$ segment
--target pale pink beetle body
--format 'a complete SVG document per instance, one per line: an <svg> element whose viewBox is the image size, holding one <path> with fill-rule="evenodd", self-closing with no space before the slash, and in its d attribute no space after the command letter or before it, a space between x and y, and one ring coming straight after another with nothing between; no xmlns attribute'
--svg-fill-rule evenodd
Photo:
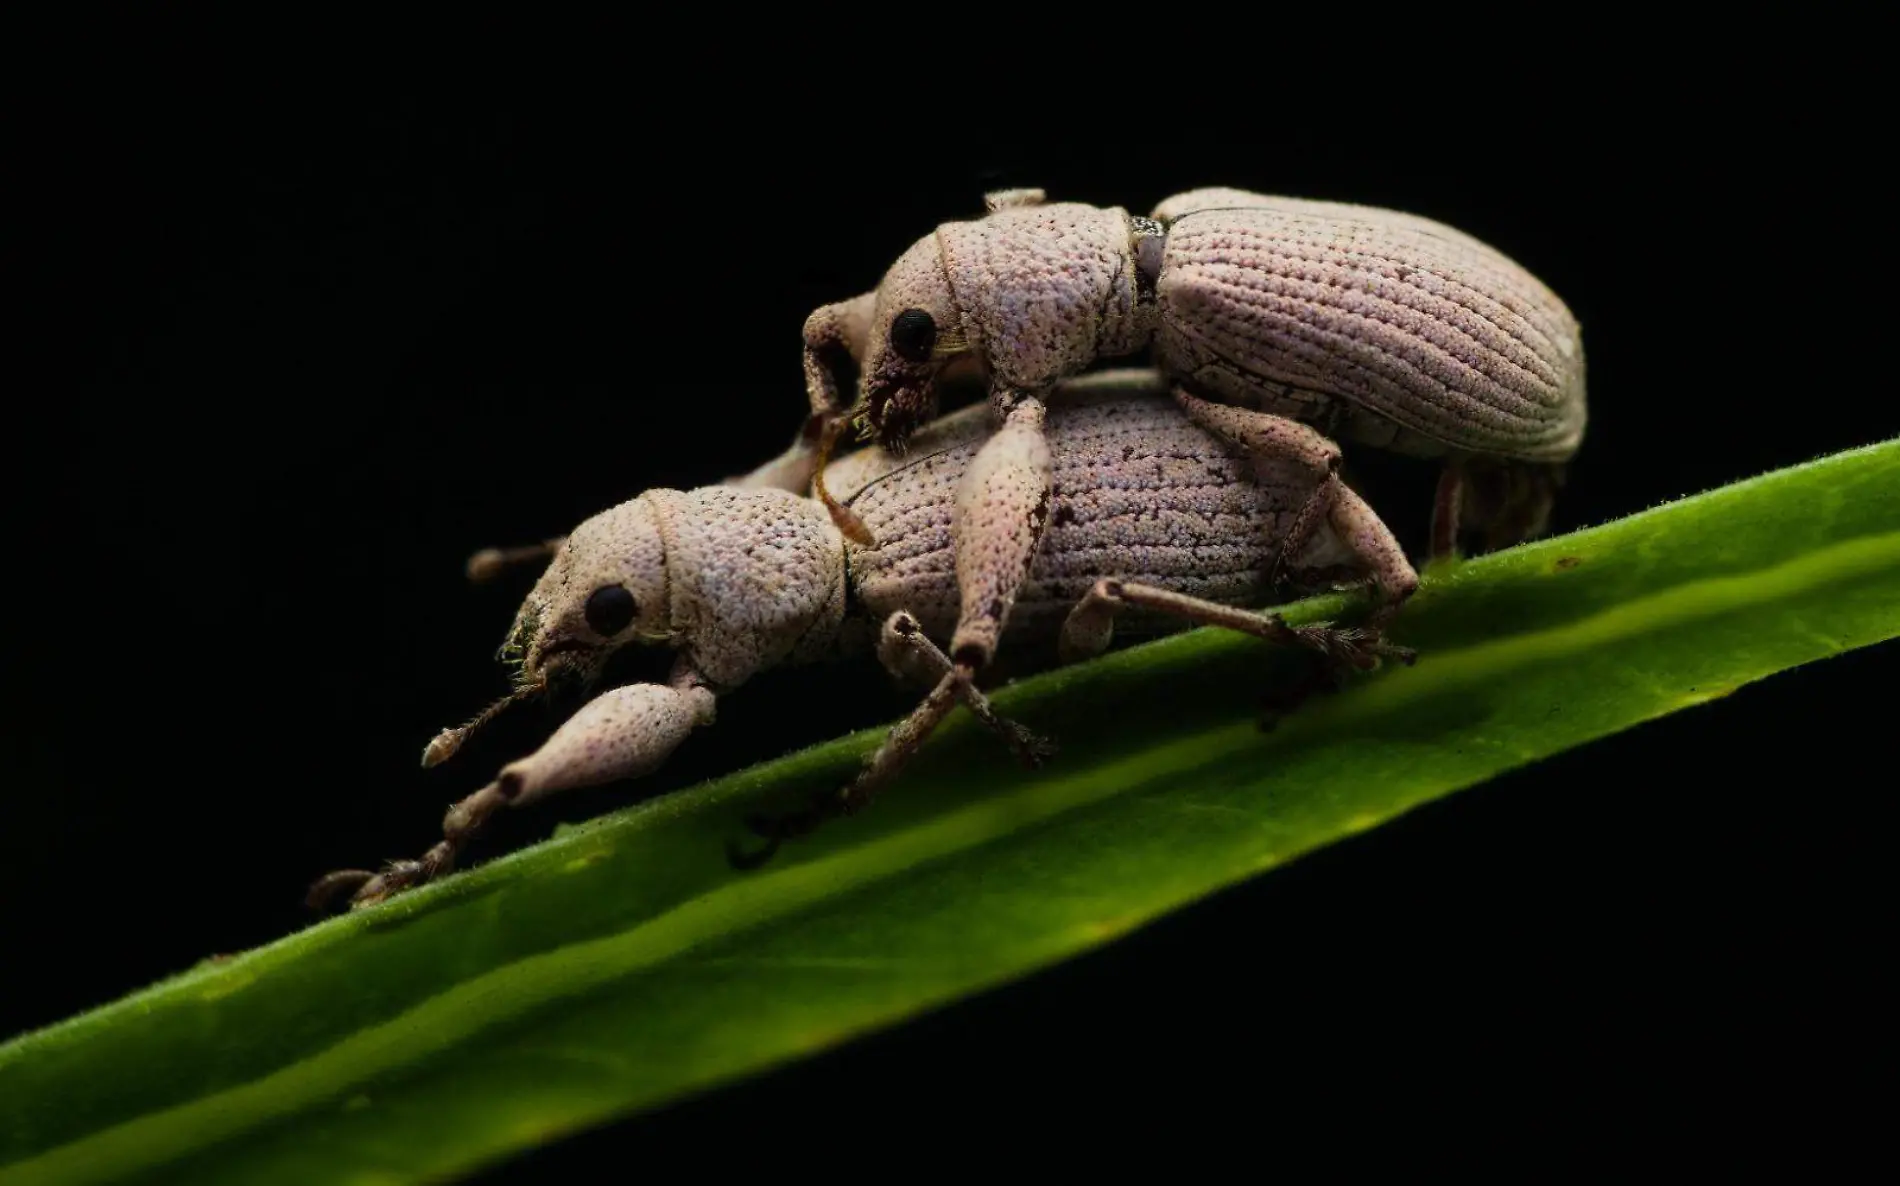
<svg viewBox="0 0 1900 1186"><path fill-rule="evenodd" d="M1099 361L1152 348L1155 365L1199 394L1314 424L1343 439L1419 455L1464 454L1538 463L1563 462L1577 451L1587 420L1581 330L1567 306L1536 276L1491 246L1442 223L1393 210L1208 187L1167 198L1144 220L1120 208L1041 202L1039 190L993 195L985 218L944 224L903 253L872 294L819 310L807 322L807 376L815 412L840 411L836 357L846 351L862 365L861 408L882 441L895 445L935 410L935 380L949 360L972 354L996 387L1034 393Z"/></svg>
<svg viewBox="0 0 1900 1186"><path fill-rule="evenodd" d="M1162 390L1150 383L1140 395L1052 404L1048 428L1053 490L1048 526L1010 613L1004 644L1032 647L1055 638L1063 619L1099 579L1109 575L1227 604L1259 606L1271 598L1276 545L1287 538L1312 483L1296 475L1262 475L1240 451L1222 447L1175 409ZM956 497L960 483L987 435L979 410L972 407L933 422L917 434L903 458L875 449L860 450L831 466L833 492L868 524L878 541L874 546L849 545L852 596L876 619L908 609L931 636L947 642L955 632L963 600L955 562ZM1364 565L1331 526L1322 525L1292 567L1298 573Z"/></svg>
<svg viewBox="0 0 1900 1186"><path fill-rule="evenodd" d="M1159 304L1155 356L1163 370L1227 399L1336 429L1347 440L1424 455L1457 451L1530 462L1562 462L1576 453L1586 424L1584 361L1579 326L1566 305L1534 275L1482 241L1429 219L1375 208L1208 188L1168 199L1155 210L1168 232L1155 287Z"/></svg>
<svg viewBox="0 0 1900 1186"><path fill-rule="evenodd" d="M1203 426L1146 371L1094 375L1053 392L1044 423L1052 487L1046 523L1022 581L967 561L961 544L970 523L997 525L978 474L990 441L980 407L942 418L920 432L906 458L867 448L833 466L834 486L877 533L872 545L850 541L816 500L784 489L722 485L687 491L656 489L595 516L555 543L550 563L522 604L504 654L519 663L518 690L466 726L442 732L425 750L425 766L446 760L503 705L562 689L591 693L613 655L626 647L653 646L672 656L666 682L628 684L595 695L538 750L503 767L494 781L448 810L441 841L420 860L329 875L313 886L313 901L353 888L355 905L366 905L451 869L462 845L494 812L557 792L646 774L698 730L715 724L717 701L767 669L875 653L891 674L936 685L837 797L774 823L773 844L829 816L858 810L892 778L954 706L964 704L1032 764L1048 756L1042 741L994 712L970 668L944 654L978 619L988 622L987 647L1005 646L1032 667L1085 658L1108 647L1117 622L1145 633L1170 623L1219 625L1318 653L1331 663L1362 669L1411 653L1382 641L1383 624L1415 590L1418 577L1376 515L1350 491L1339 491L1316 522L1302 517L1315 486L1330 481ZM1362 627L1292 626L1253 609L1282 594L1341 585L1370 585L1376 606Z"/></svg>

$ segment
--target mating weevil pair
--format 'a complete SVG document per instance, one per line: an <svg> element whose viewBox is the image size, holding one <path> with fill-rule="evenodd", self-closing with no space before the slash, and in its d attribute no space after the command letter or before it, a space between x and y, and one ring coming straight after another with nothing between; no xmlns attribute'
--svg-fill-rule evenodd
<svg viewBox="0 0 1900 1186"><path fill-rule="evenodd" d="M1435 222L1396 212L1217 189L1170 197L1147 219L1017 191L989 195L986 218L943 226L902 255L875 292L818 311L807 321L805 361L812 416L787 455L724 487L648 493L585 524L561 545L515 623L521 682L507 701L593 685L610 653L637 641L675 650L672 678L609 691L584 707L540 749L448 812L442 841L421 860L325 877L315 896L354 886L359 906L444 871L480 822L504 805L648 772L712 714L715 699L767 666L849 652L868 641L892 673L935 681L930 693L839 795L759 827L772 843L865 804L958 702L966 705L1033 765L1042 743L993 712L976 683L1005 638L1056 637L1065 660L1105 648L1118 610L1168 614L1309 647L1352 668L1406 652L1382 642L1382 630L1417 580L1385 524L1340 480L1337 438L1446 461L1434 510L1433 552L1452 551L1462 520L1485 526L1493 547L1541 530L1555 476L1580 442L1585 419L1581 341L1572 315L1535 277L1485 244ZM1247 609L1323 576L1370 580L1380 604L1363 628L1295 628ZM989 381L989 406L932 422L945 367L974 360ZM1151 348L1156 370L1068 382L1095 362ZM855 420L882 445L827 465L843 426ZM443 759L491 712L431 742L424 764ZM844 357L860 367L860 397L848 408L839 397Z"/></svg>
<svg viewBox="0 0 1900 1186"><path fill-rule="evenodd" d="M667 682L624 685L591 699L536 752L505 767L493 782L449 809L441 842L420 860L329 875L312 888L314 901L354 888L354 904L367 904L448 870L466 841L494 811L559 791L633 778L653 770L697 728L713 723L716 700L768 668L873 652L892 675L933 685L919 707L894 729L851 784L805 811L757 822L767 847L734 863L754 864L784 839L869 802L959 702L1033 766L1047 754L1042 741L994 711L972 677L938 647L970 619L972 582L955 557L958 536L986 513L967 479L986 445L983 407L941 418L918 433L906 458L873 447L832 462L832 488L878 539L868 546L849 539L814 499L770 487L711 486L691 491L653 490L590 519L564 539L518 614L506 651L519 662L517 689L502 705L527 697L587 695L614 653L630 645L666 648L675 656ZM1147 371L1105 373L1056 388L1045 403L1055 502L1039 550L1012 600L1005 641L1028 657L1076 661L1108 647L1118 615L1219 625L1309 650L1334 669L1366 669L1387 655L1410 661L1411 653L1382 641L1380 626L1416 587L1416 575L1385 526L1355 494L1343 489L1318 521L1302 521L1316 479L1281 462L1247 410L1176 402ZM1360 627L1294 626L1244 607L1266 604L1274 594L1341 584L1371 583L1378 606ZM425 765L448 758L495 709L429 743Z"/></svg>
<svg viewBox="0 0 1900 1186"><path fill-rule="evenodd" d="M1276 446L1290 462L1321 471L1337 464L1335 440L1446 461L1434 518L1434 552L1450 552L1462 521L1486 527L1494 547L1542 530L1559 467L1576 451L1585 429L1584 363L1578 324L1566 306L1537 277L1487 244L1439 222L1392 210L1207 187L1167 198L1145 219L1120 208L1047 201L1042 190L1020 189L987 194L985 218L944 224L903 252L874 291L815 311L805 326L805 372L812 416L798 451L820 451L849 419L894 449L936 409L938 380L947 365L968 359L986 374L995 417L1005 429L1057 381L1103 360L1146 350L1180 392L1265 412L1276 418ZM847 408L839 392L847 358L860 369L859 399ZM1039 474L1024 472L1020 519L1047 486ZM1460 506L1474 479L1488 481L1484 507ZM848 534L862 531L846 512L833 510ZM1322 482L1313 497L1322 502L1336 486ZM820 456L818 496L826 497Z"/></svg>

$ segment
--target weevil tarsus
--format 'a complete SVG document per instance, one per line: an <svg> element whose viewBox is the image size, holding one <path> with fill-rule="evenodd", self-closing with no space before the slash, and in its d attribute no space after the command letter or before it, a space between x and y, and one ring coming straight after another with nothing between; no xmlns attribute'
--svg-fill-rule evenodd
<svg viewBox="0 0 1900 1186"><path fill-rule="evenodd" d="M306 891L305 904L308 909L319 912L327 911L341 895L358 889L375 878L376 874L371 870L348 869L331 872L317 879Z"/></svg>

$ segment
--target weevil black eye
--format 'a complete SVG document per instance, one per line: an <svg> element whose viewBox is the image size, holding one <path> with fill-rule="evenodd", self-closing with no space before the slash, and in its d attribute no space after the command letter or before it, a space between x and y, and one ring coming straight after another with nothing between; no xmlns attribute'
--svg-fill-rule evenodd
<svg viewBox="0 0 1900 1186"><path fill-rule="evenodd" d="M602 636L611 637L632 624L637 612L636 602L631 593L622 585L607 585L596 589L587 600L584 610L585 619L589 627Z"/></svg>
<svg viewBox="0 0 1900 1186"><path fill-rule="evenodd" d="M922 363L929 359L935 343L937 328L931 315L920 307L902 310L892 321L889 333L890 346L899 356L913 363Z"/></svg>

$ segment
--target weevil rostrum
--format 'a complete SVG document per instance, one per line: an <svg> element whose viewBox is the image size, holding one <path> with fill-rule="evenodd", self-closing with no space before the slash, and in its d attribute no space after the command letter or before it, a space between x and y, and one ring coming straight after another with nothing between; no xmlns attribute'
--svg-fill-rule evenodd
<svg viewBox="0 0 1900 1186"><path fill-rule="evenodd" d="M904 251L872 292L815 310L804 327L804 365L812 415L792 453L824 453L850 420L893 449L934 413L944 368L972 364L986 376L995 423L1032 433L1033 408L1052 384L1099 361L1148 352L1181 393L1269 413L1279 421L1272 440L1289 461L1319 471L1337 462L1333 441L1444 461L1433 517L1432 553L1453 553L1461 525L1484 529L1489 548L1542 532L1563 467L1581 443L1587 421L1580 326L1566 305L1536 276L1491 246L1450 226L1398 210L1206 187L1166 198L1145 218L1118 207L1047 201L1039 188L986 194L986 216L943 224ZM1020 528L1046 488L1046 476L1025 468L1011 518ZM860 371L856 401L843 398L847 360ZM834 506L841 528L863 540L865 526ZM1312 498L1328 499L1337 484L1320 481ZM821 460L817 494L828 495ZM1002 439L991 447L1025 455Z"/></svg>
<svg viewBox="0 0 1900 1186"><path fill-rule="evenodd" d="M1016 573L1009 549L958 551L954 539L990 525L999 503L981 469L992 453L984 407L970 407L923 428L904 457L867 447L831 464L833 493L876 533L871 546L850 541L816 499L767 485L650 490L583 523L562 541L517 615L506 651L517 660L516 691L468 725L442 732L424 752L425 766L445 759L502 706L528 696L591 694L610 656L624 646L661 647L674 656L667 682L624 685L594 696L541 746L446 813L442 840L421 859L328 875L312 888L313 903L354 888L353 905L366 905L450 869L460 848L492 813L559 791L633 778L655 769L697 729L713 724L716 702L768 667L874 654L891 674L931 688L846 786L803 811L756 823L767 847L870 803L957 704L963 704L1032 767L1048 754L1039 738L994 712L976 677L996 645L1007 644L1029 667L1090 657L1110 645L1118 615L1129 614L1148 630L1209 623L1303 649L1335 673L1413 657L1384 639L1384 628L1418 583L1399 544L1360 498L1342 485L1317 518L1303 513L1325 471L1289 462L1275 446L1277 427L1261 413L1171 396L1154 371L1101 372L1054 389L1037 407L1040 432L1001 439L1048 452L1050 492L1033 564ZM1292 625L1254 609L1285 593L1369 585L1373 608L1358 626ZM993 626L980 656L942 650L978 619Z"/></svg>

